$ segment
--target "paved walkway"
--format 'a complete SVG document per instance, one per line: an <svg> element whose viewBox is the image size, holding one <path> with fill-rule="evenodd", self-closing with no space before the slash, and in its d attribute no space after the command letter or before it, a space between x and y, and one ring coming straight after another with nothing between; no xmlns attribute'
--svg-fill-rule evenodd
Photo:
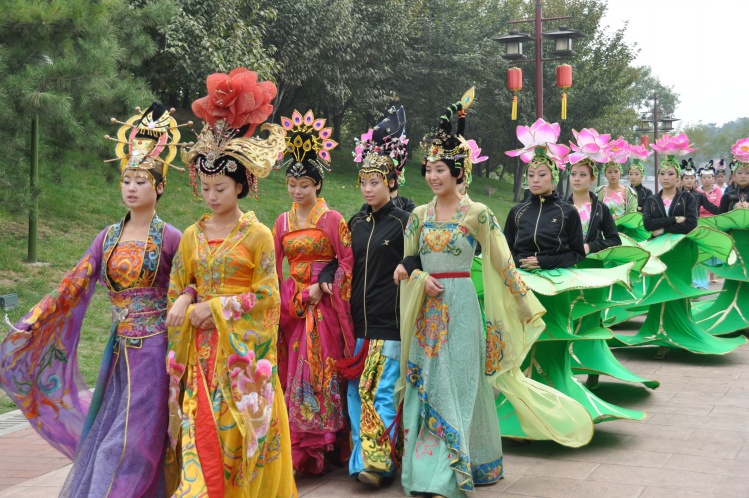
<svg viewBox="0 0 749 498"><path fill-rule="evenodd" d="M634 385L617 383L602 376L597 394L605 400L625 407L645 410L649 415L643 422L613 421L596 425L595 437L589 445L580 449L571 449L549 442L520 444L504 439L505 478L496 485L479 489L476 497L607 497L653 498L658 497L749 497L749 344L725 356L701 356L673 350L666 361L652 360L655 348L617 349L615 354L630 370L645 377L659 379L662 385L654 391ZM56 497L69 470L69 461L47 445L21 420L6 422L14 416L8 413L0 418L0 497ZM342 469L320 478L298 480L299 495L311 498L331 498L360 496L403 497L398 479L375 491L349 478Z"/></svg>

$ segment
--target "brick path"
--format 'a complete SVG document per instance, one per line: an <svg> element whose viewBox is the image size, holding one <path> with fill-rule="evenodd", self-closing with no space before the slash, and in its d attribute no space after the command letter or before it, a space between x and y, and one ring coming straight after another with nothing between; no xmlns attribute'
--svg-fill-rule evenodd
<svg viewBox="0 0 749 498"><path fill-rule="evenodd" d="M568 497L572 498L749 497L749 344L725 356L702 356L674 350L665 361L652 360L655 348L615 349L615 354L633 373L660 380L661 386L653 391L631 384L621 384L603 377L596 393L603 399L625 407L645 410L649 416L643 421L613 421L596 425L595 437L587 447L570 449L548 442L520 444L504 439L505 478L496 485L479 489L476 497ZM69 468L68 461L48 446L30 428L0 435L0 497L52 497L57 495ZM311 498L331 498L360 496L403 497L398 479L377 490L368 489L339 470L320 478L298 480L300 496Z"/></svg>

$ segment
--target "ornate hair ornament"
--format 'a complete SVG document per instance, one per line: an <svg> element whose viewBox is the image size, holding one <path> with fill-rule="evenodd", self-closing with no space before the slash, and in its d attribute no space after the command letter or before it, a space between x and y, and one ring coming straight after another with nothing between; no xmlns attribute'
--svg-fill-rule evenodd
<svg viewBox="0 0 749 498"><path fill-rule="evenodd" d="M661 164L659 170L665 170L671 167L676 168L677 176L681 177L681 167L679 163L676 159L676 156L683 156L696 151L697 149L690 146L688 136L684 133L674 136L665 133L661 138L657 140L655 144L650 144L651 148L660 153L666 155L666 159Z"/></svg>
<svg viewBox="0 0 749 498"><path fill-rule="evenodd" d="M644 145L640 145L628 144L627 149L628 153L628 157L632 159L632 163L629 167L629 170L635 169L640 171L641 175L645 175L644 165L642 161L646 160L653 152L648 150Z"/></svg>
<svg viewBox="0 0 749 498"><path fill-rule="evenodd" d="M133 172L137 175L148 179L155 188L158 182L166 183L166 175L170 166L180 171L185 169L170 165L176 156L180 138L179 126L185 126L192 126L192 121L178 126L176 121L170 114L174 109L167 110L162 104L154 102L146 111L141 111L141 107L135 107L137 113L124 122L119 121L115 118L111 118L111 122L122 125L118 131L116 139L106 134L105 139L119 142L115 148L116 158L104 162L120 161L121 177L127 172ZM165 158L160 156L166 151Z"/></svg>
<svg viewBox="0 0 749 498"><path fill-rule="evenodd" d="M560 127L558 123L549 123L539 118L532 126L517 126L517 137L523 145L522 148L505 152L510 157L519 157L527 164L526 171L529 167L536 168L543 164L548 166L552 174L552 182L555 186L559 181L559 172L563 170L570 150L567 146L555 143L560 133Z"/></svg>
<svg viewBox="0 0 749 498"><path fill-rule="evenodd" d="M712 175L714 176L716 172L713 166L713 162L709 162L704 166L700 167L697 172L698 176L707 175Z"/></svg>
<svg viewBox="0 0 749 498"><path fill-rule="evenodd" d="M735 163L731 169L732 172L740 168L749 168L749 137L747 138L739 139L731 148Z"/></svg>
<svg viewBox="0 0 749 498"><path fill-rule="evenodd" d="M572 132L577 143L570 142L570 146L572 151L567 158L570 165L583 164L588 166L591 170L592 178L596 178L601 164L608 163L611 159L609 154L610 142L610 134L599 134L594 128L585 128L578 132L573 129Z"/></svg>
<svg viewBox="0 0 749 498"><path fill-rule="evenodd" d="M401 106L397 109L391 106L386 117L371 129L361 135L360 139L355 139L356 145L354 153L354 160L359 166L359 178L365 174L379 174L387 181L391 178L395 178L399 186L405 184L405 175L403 170L407 156L407 147L408 141L405 130L406 122L405 109Z"/></svg>
<svg viewBox="0 0 749 498"><path fill-rule="evenodd" d="M209 95L193 102L192 111L206 122L196 143L182 149L182 159L190 168L192 188L197 196L197 176L204 182L226 175L247 186L243 190L242 197L251 191L257 199L257 178L264 178L268 175L284 150L284 130L278 125L262 124L261 129L269 133L267 140L251 136L257 126L265 121L274 110L270 102L276 97L276 86L271 82L258 82L256 73L245 68L238 68L228 73L215 73L206 79Z"/></svg>
<svg viewBox="0 0 749 498"><path fill-rule="evenodd" d="M331 139L333 128L325 127L326 119L316 119L311 109L303 117L299 111L294 110L291 118L281 117L282 128L286 130L285 149L284 154L290 156L281 166L286 168L286 177L300 178L305 177L312 179L317 186L324 177L325 171L330 171L330 164L331 156L329 151L336 147L338 143Z"/></svg>
<svg viewBox="0 0 749 498"><path fill-rule="evenodd" d="M472 165L486 160L489 156L480 156L481 150L475 140L466 140L463 136L465 129L466 112L475 99L475 88L471 87L461 98L460 101L450 105L440 117L437 128L430 134L424 137L420 147L426 151L422 167L423 171L427 162L443 161L453 170L463 169L465 182L468 186L472 179ZM456 134L452 134L451 117L457 113L458 117L458 126Z"/></svg>

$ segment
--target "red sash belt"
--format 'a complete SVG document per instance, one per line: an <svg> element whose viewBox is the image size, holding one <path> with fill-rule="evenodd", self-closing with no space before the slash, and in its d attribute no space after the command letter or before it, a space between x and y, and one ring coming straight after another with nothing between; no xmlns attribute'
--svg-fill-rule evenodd
<svg viewBox="0 0 749 498"><path fill-rule="evenodd" d="M441 272L439 273L430 273L430 277L431 276L438 279L449 278L470 278L471 275L470 272Z"/></svg>

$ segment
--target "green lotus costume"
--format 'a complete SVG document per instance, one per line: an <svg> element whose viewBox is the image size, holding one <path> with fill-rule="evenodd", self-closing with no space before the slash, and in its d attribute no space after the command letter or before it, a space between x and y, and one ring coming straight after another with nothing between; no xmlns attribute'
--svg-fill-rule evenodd
<svg viewBox="0 0 749 498"><path fill-rule="evenodd" d="M608 299L610 286L628 287L631 273L642 271L649 258L647 252L635 247L614 247L589 256L583 263L590 268L566 268L528 272L517 270L528 287L532 289L547 312L544 318L546 329L536 341L523 365L525 371L534 380L554 388L581 403L595 423L617 419L641 420L646 416L643 412L619 407L602 400L588 390L575 376L574 368L587 372L611 375L631 381L645 383L657 388L658 382L642 379L629 372L613 356L604 341L613 335L610 330L601 326L600 312L613 303ZM503 435L531 439L518 424L512 405L501 396L496 401ZM614 267L605 268L602 261L609 261ZM630 303L636 300L630 296Z"/></svg>
<svg viewBox="0 0 749 498"><path fill-rule="evenodd" d="M696 228L686 235L666 233L639 245L660 259L667 267L666 271L659 275L647 277L647 292L638 306L649 305L648 315L640 330L633 336L616 334L609 344L616 346L630 346L653 345L684 349L697 354L726 354L747 341L744 337L725 339L715 337L703 331L695 322L692 315L691 298L703 296L713 292L695 289L691 286L693 266L714 256L731 264L736 261L736 255L733 250L733 242L730 236L717 230L703 225Z"/></svg>
<svg viewBox="0 0 749 498"><path fill-rule="evenodd" d="M712 217L700 218L698 222L700 226L706 226L726 233L733 238L737 259L733 264L726 264L710 267L710 271L725 279L721 293L713 300L706 301L695 306L693 310L694 320L701 329L713 335L722 335L744 329L749 326L749 269L746 265L749 261L749 210L739 209L724 214Z"/></svg>

